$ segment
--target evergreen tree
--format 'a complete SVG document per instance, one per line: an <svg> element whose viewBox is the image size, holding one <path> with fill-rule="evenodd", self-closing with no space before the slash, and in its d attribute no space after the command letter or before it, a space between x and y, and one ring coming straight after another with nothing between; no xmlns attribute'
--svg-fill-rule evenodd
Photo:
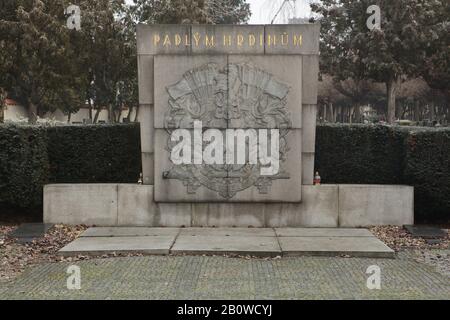
<svg viewBox="0 0 450 320"><path fill-rule="evenodd" d="M77 108L82 104L84 99L82 95L84 83L79 67L74 63L77 57L72 42L72 32L66 28L64 12L65 2L61 0L4 0L0 14L0 29L2 48L2 71L1 82L8 94L23 104L28 110L30 124L36 122L38 114L56 108L66 109Z"/></svg>
<svg viewBox="0 0 450 320"><path fill-rule="evenodd" d="M324 0L311 6L313 11L321 16L322 30L321 34L322 70L341 80L351 78L357 81L367 79L385 83L387 90L388 112L388 122L393 123L395 119L395 108L396 94L402 81L420 75L426 58L434 50L435 17L445 6L445 0L380 0L376 1L368 0L355 1L351 0ZM381 29L369 30L366 24L369 15L366 11L369 6L377 3L381 9Z"/></svg>

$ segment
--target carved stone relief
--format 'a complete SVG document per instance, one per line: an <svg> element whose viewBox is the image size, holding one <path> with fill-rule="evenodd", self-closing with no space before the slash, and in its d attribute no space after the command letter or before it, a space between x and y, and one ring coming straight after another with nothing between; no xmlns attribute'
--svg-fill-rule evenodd
<svg viewBox="0 0 450 320"><path fill-rule="evenodd" d="M166 88L169 95L168 110L164 119L165 127L169 134L166 150L170 153L176 144L170 138L172 132L179 128L192 128L195 121L201 121L204 128L226 128L231 119L242 128L262 129L279 128L279 149L280 169L277 175L270 176L261 176L261 164L227 165L174 165L167 171L163 172L163 178L180 180L187 189L188 194L195 194L199 187L205 187L216 192L225 199L232 199L239 192L255 186L261 195L269 193L273 180L290 179L289 174L283 169L289 150L286 139L291 127L291 116L286 106L290 87L277 79L273 75L250 63L229 63L226 67L221 69L217 64L209 63L190 70L185 73L180 81ZM247 141L247 149L249 153L258 151L257 146L250 146Z"/></svg>

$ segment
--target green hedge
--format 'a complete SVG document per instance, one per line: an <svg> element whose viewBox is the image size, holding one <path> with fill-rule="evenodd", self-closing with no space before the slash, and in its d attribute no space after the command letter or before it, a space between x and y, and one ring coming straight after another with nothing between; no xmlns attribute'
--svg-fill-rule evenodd
<svg viewBox="0 0 450 320"><path fill-rule="evenodd" d="M316 151L316 167L325 183L332 183L379 184L401 184L403 177L403 160L405 156L404 141L405 133L396 130L392 127L384 126L344 125L320 125L317 130Z"/></svg>
<svg viewBox="0 0 450 320"><path fill-rule="evenodd" d="M50 166L50 182L56 183L134 183L138 181L141 170L140 132L139 125L121 125L102 125L51 127L47 129L48 141L48 155Z"/></svg>
<svg viewBox="0 0 450 320"><path fill-rule="evenodd" d="M3 212L21 210L29 213L40 209L42 205L42 186L48 181L49 173L49 164L47 152L47 137L44 129L40 127L24 126L0 125L0 210Z"/></svg>
<svg viewBox="0 0 450 320"><path fill-rule="evenodd" d="M0 125L0 212L35 212L42 215L42 185L49 183L133 183L138 180L141 169L139 124L41 127ZM399 184L415 186L415 207L417 220L431 222L450 221L450 129L434 129L355 125L319 125L317 131L316 168L320 173L324 183L387 184Z"/></svg>
<svg viewBox="0 0 450 320"><path fill-rule="evenodd" d="M317 130L316 153L316 170L320 171L323 183L392 184L411 185L415 187L415 212L416 220L420 222L450 222L450 128L441 129L425 128L355 125L347 125L319 125Z"/></svg>
<svg viewBox="0 0 450 320"><path fill-rule="evenodd" d="M450 222L450 129L436 129L436 130L412 132L408 137L407 142L407 149L404 174L404 183L415 186L415 205L416 215L420 220L429 221L439 221Z"/></svg>
<svg viewBox="0 0 450 320"><path fill-rule="evenodd" d="M33 126L0 125L0 211L5 212L14 212L42 214L42 186L49 183L130 183L137 182L141 171L140 148L140 130L138 124L121 124L119 125L62 126L53 127Z"/></svg>

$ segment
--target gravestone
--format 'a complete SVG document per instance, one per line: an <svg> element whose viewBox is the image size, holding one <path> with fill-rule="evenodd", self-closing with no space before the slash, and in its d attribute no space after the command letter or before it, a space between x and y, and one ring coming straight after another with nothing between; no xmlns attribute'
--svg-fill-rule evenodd
<svg viewBox="0 0 450 320"><path fill-rule="evenodd" d="M141 127L143 184L154 186L154 202L159 203L213 203L227 205L238 203L300 203L302 199L302 186L313 185L318 76L319 66L319 38L320 26L316 24L299 25L242 26L220 25L138 25L139 109ZM204 160L213 156L214 162Z"/></svg>

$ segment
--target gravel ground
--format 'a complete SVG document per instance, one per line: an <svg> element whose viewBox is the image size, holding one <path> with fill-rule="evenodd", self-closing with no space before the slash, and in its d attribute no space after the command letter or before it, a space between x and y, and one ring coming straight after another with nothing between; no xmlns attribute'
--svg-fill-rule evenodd
<svg viewBox="0 0 450 320"><path fill-rule="evenodd" d="M383 226L379 227L372 227L368 229L382 241L392 249L398 252L405 249L418 249L427 250L440 249L444 250L450 248L450 229L443 229L447 231L447 237L441 240L439 244L429 244L426 239L420 238L416 238L407 232L404 228L396 226Z"/></svg>
<svg viewBox="0 0 450 320"><path fill-rule="evenodd" d="M56 255L59 249L76 239L86 228L85 226L76 226L72 227L61 225L56 225L42 238L29 244L24 244L18 243L15 239L8 236L11 232L17 228L17 225L0 225L0 281L7 281L13 279L23 272L28 266L41 263L63 261L68 260Z"/></svg>

